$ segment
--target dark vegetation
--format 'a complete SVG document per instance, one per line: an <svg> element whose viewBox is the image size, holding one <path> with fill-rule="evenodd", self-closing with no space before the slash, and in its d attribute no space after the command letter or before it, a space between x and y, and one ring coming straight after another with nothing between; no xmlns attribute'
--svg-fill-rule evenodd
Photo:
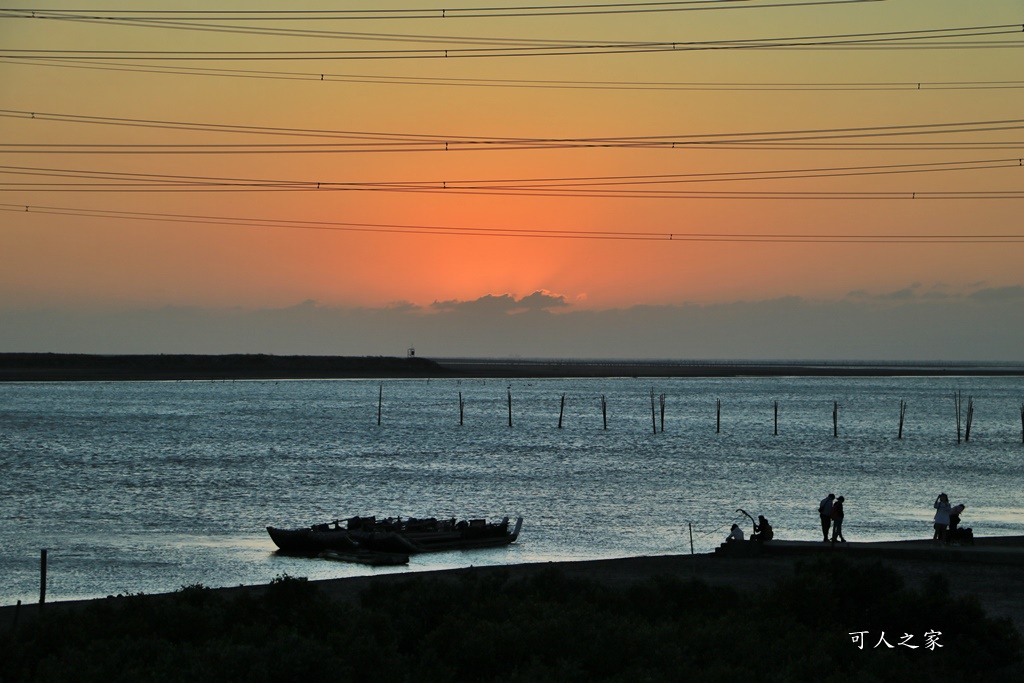
<svg viewBox="0 0 1024 683"><path fill-rule="evenodd" d="M302 379L410 377L438 377L450 374L429 359L414 357L285 356L258 354L197 355L186 354L106 355L35 353L0 353L0 381L93 381L249 379Z"/></svg>
<svg viewBox="0 0 1024 683"><path fill-rule="evenodd" d="M950 597L944 578L932 576L921 592L907 589L899 575L886 567L829 560L803 565L794 576L756 595L668 576L621 588L566 577L555 570L516 580L507 573L468 573L456 578L419 578L366 590L356 602L333 602L306 580L280 576L262 593L227 599L219 592L192 585L170 596L129 596L97 601L80 610L53 610L4 634L0 646L1 681L189 681L378 681L415 682L438 681L724 681L968 681L1021 680L1021 638L1009 622L988 619L975 601ZM940 649L924 648L924 632L941 630ZM854 645L849 632L869 631L863 650ZM917 650L896 646L905 632L914 635ZM875 647L882 632L895 648Z"/></svg>
<svg viewBox="0 0 1024 683"><path fill-rule="evenodd" d="M596 360L450 359L436 361L423 357L349 356L292 356L261 354L229 354L219 355L163 354L113 355L44 353L0 353L0 381L104 381L278 379L475 377L533 378L538 377L722 377L745 376L832 376L997 375L1024 376L1024 365L1008 363L981 363L736 361Z"/></svg>

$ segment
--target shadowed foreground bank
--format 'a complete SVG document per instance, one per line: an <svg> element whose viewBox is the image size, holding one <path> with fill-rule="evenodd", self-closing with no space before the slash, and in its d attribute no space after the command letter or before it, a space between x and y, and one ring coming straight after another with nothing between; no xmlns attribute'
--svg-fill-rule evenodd
<svg viewBox="0 0 1024 683"><path fill-rule="evenodd" d="M876 559L855 560L838 553L824 553L790 562L789 571L772 578L781 559L733 560L705 556L702 561L723 570L718 578L740 568L748 580L737 587L694 577L703 570L678 558L638 558L623 561L499 567L321 582L281 576L265 587L212 590L193 585L168 596L135 596L47 606L41 618L22 621L0 641L0 681L294 681L298 680L477 681L820 681L1022 680L1021 638L1009 621L989 618L975 599L952 594L944 567L909 585L900 572Z"/></svg>
<svg viewBox="0 0 1024 683"><path fill-rule="evenodd" d="M171 380L406 378L483 377L523 378L530 377L711 377L758 376L917 376L949 375L1024 376L1024 363L879 362L715 361L655 360L491 359L409 357L283 356L259 354L198 355L180 354L116 355L32 353L0 353L0 381L126 381Z"/></svg>

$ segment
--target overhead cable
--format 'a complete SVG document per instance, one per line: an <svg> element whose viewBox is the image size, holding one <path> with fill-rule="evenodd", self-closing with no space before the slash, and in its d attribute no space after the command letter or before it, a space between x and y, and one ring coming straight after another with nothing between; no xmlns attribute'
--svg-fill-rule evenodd
<svg viewBox="0 0 1024 683"><path fill-rule="evenodd" d="M106 210L15 204L0 204L0 211L11 213L36 214L232 227L351 232L441 236L567 239L592 240L765 243L848 244L993 244L1024 243L1024 233L1005 232L943 233L830 233L826 231L800 233L699 231L688 230L672 231L642 231L530 229L326 221L296 221L275 219Z"/></svg>
<svg viewBox="0 0 1024 683"><path fill-rule="evenodd" d="M53 62L41 59L6 61L13 64L71 68L91 70L234 78L351 83L387 85L572 90L687 91L794 91L798 92L851 91L878 91L995 90L1024 88L1024 80L916 81L814 82L721 82L559 80L393 76L387 75L232 69L205 67L117 64L81 60Z"/></svg>
<svg viewBox="0 0 1024 683"><path fill-rule="evenodd" d="M48 178L44 181L0 181L0 192L90 192L125 193L148 192L370 192L549 197L674 199L793 199L811 200L834 199L1024 199L1024 190L990 190L916 191L887 189L882 191L798 190L707 190L649 189L640 186L743 181L787 180L869 175L975 170L1024 167L1022 158L960 164L951 163L820 169L806 169L799 173L782 171L650 176L613 176L584 178L459 181L349 182L213 177L10 166L0 166L0 175Z"/></svg>
<svg viewBox="0 0 1024 683"><path fill-rule="evenodd" d="M492 47L415 48L394 50L182 50L52 49L0 49L0 57L10 60L20 59L146 61L282 61L390 59L444 59L465 58L619 54L718 50L870 48L914 48L919 45L927 46L930 41L940 41L934 46L946 48L1024 47L1024 41L965 41L961 39L1021 34L1022 24L993 25L916 30L797 36L790 37L693 41L604 41L592 43L568 42L564 44L553 44L547 41L517 46L498 44Z"/></svg>
<svg viewBox="0 0 1024 683"><path fill-rule="evenodd" d="M229 20L253 22L278 21L385 20L483 18L592 15L603 14L638 14L715 10L757 9L783 7L795 8L824 5L851 5L886 0L799 0L788 2L759 3L748 0L676 0L678 1L562 4L518 6L379 8L332 10L238 10L213 9L195 10L175 9L171 10L49 9L0 9L0 18L37 19L86 19L124 22L165 21L215 21Z"/></svg>
<svg viewBox="0 0 1024 683"><path fill-rule="evenodd" d="M851 140L867 138L957 134L1017 130L1024 128L1024 118L825 128L786 129L762 131L736 131L721 133L690 133L646 135L572 137L513 137L404 133L297 128L98 116L6 109L0 109L0 117L30 120L193 131L353 140L359 145L388 147L396 143L450 150L461 147L469 148L594 147L673 147L699 143L729 143L802 142L828 140Z"/></svg>

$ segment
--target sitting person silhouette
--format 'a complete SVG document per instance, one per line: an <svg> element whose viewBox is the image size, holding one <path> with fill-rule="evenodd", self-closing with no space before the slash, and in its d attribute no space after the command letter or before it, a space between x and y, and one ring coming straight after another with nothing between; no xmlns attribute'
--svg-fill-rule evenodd
<svg viewBox="0 0 1024 683"><path fill-rule="evenodd" d="M754 526L754 532L750 539L764 542L765 541L771 541L774 535L773 529L766 518L762 515L759 514L758 521Z"/></svg>

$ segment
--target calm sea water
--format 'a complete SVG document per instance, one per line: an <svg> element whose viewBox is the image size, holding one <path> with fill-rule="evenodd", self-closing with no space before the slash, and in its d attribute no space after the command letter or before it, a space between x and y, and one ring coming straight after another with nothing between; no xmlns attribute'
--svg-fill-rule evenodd
<svg viewBox="0 0 1024 683"><path fill-rule="evenodd" d="M0 519L0 604L38 601L40 549L48 549L48 601L170 591L198 583L211 587L264 583L283 574L313 579L494 564L686 553L706 552L721 543L740 508L769 517L781 539L818 539L817 501L830 491L847 497L846 537L851 541L931 537L932 502L941 490L968 506L963 521L981 535L1024 534L1024 447L1021 436L1022 378L779 378L154 382L0 384ZM414 556L407 568L370 568L321 560L276 556L265 526L301 526L355 515L526 518L519 542L507 548ZM953 391L975 400L971 441L958 444ZM897 439L900 400L908 402L903 438ZM656 394L657 432L652 429L651 390ZM833 437L833 401L838 401L838 437ZM721 399L721 432L716 431L716 402ZM561 396L566 396L562 429L558 425ZM382 424L378 425L378 398L383 387ZM607 430L602 420L601 397L607 401ZM664 431L660 415L660 395L665 394ZM774 434L774 402L778 402L778 435ZM512 427L508 415L508 392L512 394ZM466 404L460 426L459 393Z"/></svg>

